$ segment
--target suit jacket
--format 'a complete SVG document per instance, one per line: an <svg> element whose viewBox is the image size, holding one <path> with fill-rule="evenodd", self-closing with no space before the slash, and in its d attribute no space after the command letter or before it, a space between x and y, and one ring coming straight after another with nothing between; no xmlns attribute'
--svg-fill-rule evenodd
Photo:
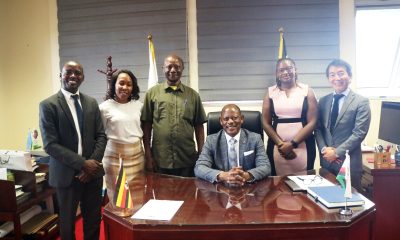
<svg viewBox="0 0 400 240"><path fill-rule="evenodd" d="M228 149L227 140L225 136L224 130L220 130L219 132L208 136L198 159L194 170L196 176L211 182L215 182L216 178L220 171L230 171L228 160ZM265 152L264 145L260 135L242 128L239 141L239 162L244 171L248 171L257 180L261 179L271 174L271 169L269 160Z"/></svg>
<svg viewBox="0 0 400 240"><path fill-rule="evenodd" d="M362 160L361 143L364 139L369 129L371 115L369 103L368 99L351 91L350 92L344 101L333 130L332 135L329 128L330 115L333 98L333 93L325 96L319 100L318 107L319 114L318 125L315 133L317 144L321 152L323 147L336 147L336 152L340 159L344 160L346 151L349 149L351 174L361 174L362 170ZM330 163L321 156L321 166L336 174L339 172L341 165L335 163Z"/></svg>
<svg viewBox="0 0 400 240"><path fill-rule="evenodd" d="M97 101L87 95L80 93L80 99L84 116L84 123L82 135L82 156L77 154L78 148L78 137L72 115L65 98L61 91L56 94L51 96L40 103L39 108L40 127L45 151L50 155L49 172L49 182L52 187L66 187L70 185L75 177L80 171L86 159L95 159L101 163L103 156L107 140L104 130ZM101 177L105 174L103 169L95 177Z"/></svg>

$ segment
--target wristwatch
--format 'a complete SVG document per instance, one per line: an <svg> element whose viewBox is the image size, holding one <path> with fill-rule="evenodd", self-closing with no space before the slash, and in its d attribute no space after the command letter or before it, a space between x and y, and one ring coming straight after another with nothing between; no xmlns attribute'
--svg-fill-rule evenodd
<svg viewBox="0 0 400 240"><path fill-rule="evenodd" d="M290 141L292 146L294 147L292 148L297 148L298 147L298 143L293 140Z"/></svg>

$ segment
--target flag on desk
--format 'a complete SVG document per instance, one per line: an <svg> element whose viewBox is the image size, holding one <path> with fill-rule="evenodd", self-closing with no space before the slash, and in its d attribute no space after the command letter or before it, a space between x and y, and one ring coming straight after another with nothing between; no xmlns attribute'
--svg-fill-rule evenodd
<svg viewBox="0 0 400 240"><path fill-rule="evenodd" d="M278 59L287 58L287 54L285 40L283 34L283 28L280 28L279 30L280 34L279 45L278 55Z"/></svg>
<svg viewBox="0 0 400 240"><path fill-rule="evenodd" d="M351 183L350 164L350 158L347 149L346 153L346 157L344 161L336 178L344 189L345 189L344 196L344 197L348 198L352 198L352 193L351 188L352 190Z"/></svg>
<svg viewBox="0 0 400 240"><path fill-rule="evenodd" d="M114 203L117 207L126 208L132 208L132 201L126 177L126 174L124 170L122 158L120 156L119 158L120 162L120 166L119 173L117 177L115 189L114 200L113 198Z"/></svg>
<svg viewBox="0 0 400 240"><path fill-rule="evenodd" d="M155 54L154 45L152 39L152 35L150 35L148 36L149 50L149 68L148 85L148 89L149 89L158 83L158 78L156 61Z"/></svg>

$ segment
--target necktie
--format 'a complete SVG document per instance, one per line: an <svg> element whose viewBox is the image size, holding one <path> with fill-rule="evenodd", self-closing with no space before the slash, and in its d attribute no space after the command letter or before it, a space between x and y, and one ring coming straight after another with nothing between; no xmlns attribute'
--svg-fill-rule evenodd
<svg viewBox="0 0 400 240"><path fill-rule="evenodd" d="M83 125L83 112L78 100L79 96L80 95L75 94L70 96L74 99L74 103L77 115L79 127L80 128L80 132L82 133Z"/></svg>
<svg viewBox="0 0 400 240"><path fill-rule="evenodd" d="M236 167L237 165L237 156L236 152L235 145L237 141L236 139L232 138L229 141L228 158L230 168Z"/></svg>
<svg viewBox="0 0 400 240"><path fill-rule="evenodd" d="M343 97L345 95L341 94L335 94L334 96L334 100L331 114L330 127L330 131L332 134L338 116L339 110L339 99Z"/></svg>

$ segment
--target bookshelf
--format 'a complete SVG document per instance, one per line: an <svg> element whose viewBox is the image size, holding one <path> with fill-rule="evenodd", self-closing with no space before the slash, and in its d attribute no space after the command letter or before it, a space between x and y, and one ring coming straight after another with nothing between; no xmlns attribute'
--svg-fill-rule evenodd
<svg viewBox="0 0 400 240"><path fill-rule="evenodd" d="M9 221L13 222L14 231L5 236L1 240L15 240L23 239L22 229L25 227L21 225L21 214L35 205L40 205L44 207L53 220L45 226L38 230L38 234L34 236L34 239L42 239L40 240L53 239L58 233L57 218L55 218L54 213L53 196L55 192L54 189L48 186L47 181L42 182L39 186L36 182L35 172L15 170L11 170L14 176L14 181L0 180L0 188L2 193L0 199L0 222L5 222ZM26 198L21 200L16 197L15 185L22 185L22 189L26 194ZM48 168L44 165L40 165L36 172L47 172ZM37 225L41 224L39 221Z"/></svg>

